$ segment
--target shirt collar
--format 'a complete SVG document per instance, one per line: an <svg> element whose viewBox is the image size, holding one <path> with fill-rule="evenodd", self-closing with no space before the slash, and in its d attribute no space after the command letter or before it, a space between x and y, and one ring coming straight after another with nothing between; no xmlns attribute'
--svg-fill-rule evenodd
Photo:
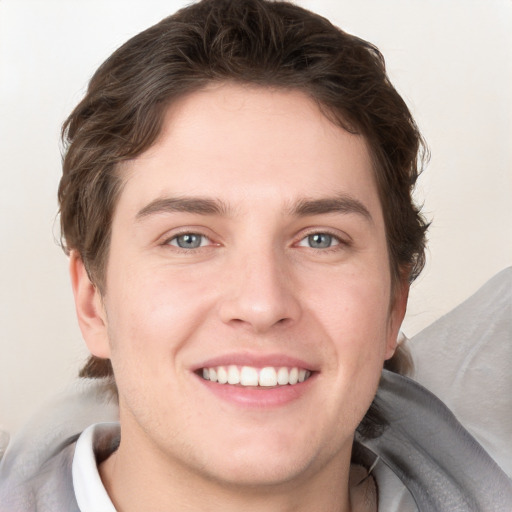
<svg viewBox="0 0 512 512"><path fill-rule="evenodd" d="M117 512L102 482L98 469L96 457L99 447L108 444L116 447L120 432L119 422L113 423L99 423L90 426L83 431L76 444L72 467L73 486L78 505L81 512Z"/></svg>

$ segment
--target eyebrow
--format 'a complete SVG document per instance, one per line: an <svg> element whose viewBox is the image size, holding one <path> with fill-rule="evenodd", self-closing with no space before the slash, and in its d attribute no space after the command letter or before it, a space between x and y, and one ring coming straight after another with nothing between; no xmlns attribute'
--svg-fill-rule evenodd
<svg viewBox="0 0 512 512"><path fill-rule="evenodd" d="M350 214L354 213L362 216L369 221L373 220L369 211L363 203L357 199L348 195L342 194L331 198L309 199L302 199L293 205L290 212L295 216L308 216L335 213Z"/></svg>
<svg viewBox="0 0 512 512"><path fill-rule="evenodd" d="M181 212L192 213L202 215L227 215L229 209L226 204L219 200L199 197L170 197L166 198L160 198L151 202L140 210L136 215L137 220L156 214L165 213Z"/></svg>
<svg viewBox="0 0 512 512"><path fill-rule="evenodd" d="M227 216L232 210L228 205L219 199L215 199L199 197L167 197L155 199L141 209L136 215L137 220L156 214L182 212L203 215L212 215ZM340 195L328 198L310 199L304 198L297 201L289 208L287 213L293 216L301 217L335 213L350 214L354 213L360 215L369 221L373 220L369 211L361 201L348 195Z"/></svg>

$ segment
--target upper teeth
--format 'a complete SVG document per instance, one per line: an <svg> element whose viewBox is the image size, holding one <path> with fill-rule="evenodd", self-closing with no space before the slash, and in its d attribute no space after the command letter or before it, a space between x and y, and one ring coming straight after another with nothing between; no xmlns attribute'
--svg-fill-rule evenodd
<svg viewBox="0 0 512 512"><path fill-rule="evenodd" d="M203 368L202 373L204 379L223 384L239 384L243 386L263 386L268 387L280 385L293 385L302 382L311 376L311 371L296 367L289 368L287 367L270 367L258 368L247 366L238 367L234 365L207 368Z"/></svg>

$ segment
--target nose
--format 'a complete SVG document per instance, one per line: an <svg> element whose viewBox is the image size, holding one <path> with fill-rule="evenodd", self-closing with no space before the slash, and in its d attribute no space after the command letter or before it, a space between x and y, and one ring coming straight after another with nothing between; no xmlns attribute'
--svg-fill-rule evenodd
<svg viewBox="0 0 512 512"><path fill-rule="evenodd" d="M285 255L277 255L270 249L265 251L261 250L238 255L235 262L232 258L224 274L224 292L220 305L220 312L221 320L226 323L245 327L256 333L265 333L274 327L288 325L296 322L299 318L301 310L297 287L294 284L291 262L287 262Z"/></svg>

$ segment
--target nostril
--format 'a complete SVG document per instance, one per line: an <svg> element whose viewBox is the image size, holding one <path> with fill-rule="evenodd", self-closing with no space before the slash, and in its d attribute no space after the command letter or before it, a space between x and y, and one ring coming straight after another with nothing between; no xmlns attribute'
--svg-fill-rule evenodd
<svg viewBox="0 0 512 512"><path fill-rule="evenodd" d="M239 318L232 318L229 322L233 325L238 325L242 326L244 325L251 326L257 330L265 330L272 327L279 326L285 326L293 320L288 317L284 317L286 318L281 318L273 322L271 319L258 319L246 320Z"/></svg>

